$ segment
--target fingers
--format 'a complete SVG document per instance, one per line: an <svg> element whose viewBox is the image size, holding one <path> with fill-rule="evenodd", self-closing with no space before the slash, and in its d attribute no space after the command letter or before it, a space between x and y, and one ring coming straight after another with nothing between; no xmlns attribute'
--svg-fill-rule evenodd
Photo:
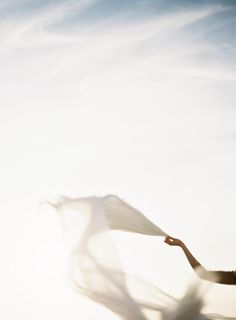
<svg viewBox="0 0 236 320"><path fill-rule="evenodd" d="M173 242L173 241L176 239L170 236L167 236L164 241L164 242L169 243Z"/></svg>
<svg viewBox="0 0 236 320"><path fill-rule="evenodd" d="M165 243L170 244L172 239L172 237L168 236L167 236L164 241Z"/></svg>
<svg viewBox="0 0 236 320"><path fill-rule="evenodd" d="M174 238L170 236L167 236L164 241L166 243L169 245L174 245L174 246L182 244L180 243L182 242L178 239Z"/></svg>

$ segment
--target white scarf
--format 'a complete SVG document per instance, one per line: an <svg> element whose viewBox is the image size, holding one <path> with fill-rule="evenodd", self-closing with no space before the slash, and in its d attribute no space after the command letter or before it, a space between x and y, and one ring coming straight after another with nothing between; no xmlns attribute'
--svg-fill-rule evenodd
<svg viewBox="0 0 236 320"><path fill-rule="evenodd" d="M110 235L110 230L118 230L156 236L166 236L167 234L145 217L142 213L125 202L115 195L109 195L104 197L69 198L63 197L53 205L64 222L66 221L65 216L67 211L79 212L85 217L85 225L82 237L78 240L74 238L74 245L72 251L70 267L70 273L71 283L75 290L110 309L124 320L152 320L160 318L164 320L189 320L210 319L201 314L201 310L203 302L196 289L189 289L184 297L179 300L175 299L166 293L150 284L146 283L127 274L123 270L119 255ZM74 226L75 234L77 231L76 226Z"/></svg>

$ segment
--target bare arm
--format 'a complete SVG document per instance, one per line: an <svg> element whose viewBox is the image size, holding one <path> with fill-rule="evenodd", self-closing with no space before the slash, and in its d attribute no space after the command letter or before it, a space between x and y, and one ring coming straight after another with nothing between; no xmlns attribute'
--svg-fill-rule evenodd
<svg viewBox="0 0 236 320"><path fill-rule="evenodd" d="M169 236L165 238L165 243L166 243L172 246L178 246L181 248L185 255L189 263L198 276L203 279L209 281L224 284L232 285L236 285L236 272L230 271L209 271L204 268L195 258L182 241Z"/></svg>

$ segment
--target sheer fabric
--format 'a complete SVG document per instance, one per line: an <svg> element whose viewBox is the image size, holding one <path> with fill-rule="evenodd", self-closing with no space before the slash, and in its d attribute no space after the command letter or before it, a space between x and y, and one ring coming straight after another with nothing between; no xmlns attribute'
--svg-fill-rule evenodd
<svg viewBox="0 0 236 320"><path fill-rule="evenodd" d="M118 230L156 236L166 236L166 233L145 217L142 213L125 202L115 195L110 195L103 197L69 198L63 197L55 203L50 203L54 206L65 226L71 218L67 216L68 212L73 211L76 215L80 213L84 219L84 226L82 235L80 239L76 237L77 233L77 226L72 224L75 233L71 255L70 268L69 272L70 274L71 284L76 291L111 310L123 320L150 320L154 319L171 320L190 320L211 319L200 313L204 302L198 293L197 288L190 288L182 299L175 299L160 289L152 285L125 273L117 251L110 234L110 230ZM71 233L68 228L67 232Z"/></svg>

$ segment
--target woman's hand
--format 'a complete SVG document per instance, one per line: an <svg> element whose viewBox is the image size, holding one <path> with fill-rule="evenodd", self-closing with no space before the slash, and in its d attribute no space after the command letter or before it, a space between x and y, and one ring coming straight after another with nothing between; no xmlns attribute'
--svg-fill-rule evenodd
<svg viewBox="0 0 236 320"><path fill-rule="evenodd" d="M167 236L164 241L166 243L169 245L174 246L180 246L180 248L183 244L183 242L181 240L174 238L170 236Z"/></svg>

